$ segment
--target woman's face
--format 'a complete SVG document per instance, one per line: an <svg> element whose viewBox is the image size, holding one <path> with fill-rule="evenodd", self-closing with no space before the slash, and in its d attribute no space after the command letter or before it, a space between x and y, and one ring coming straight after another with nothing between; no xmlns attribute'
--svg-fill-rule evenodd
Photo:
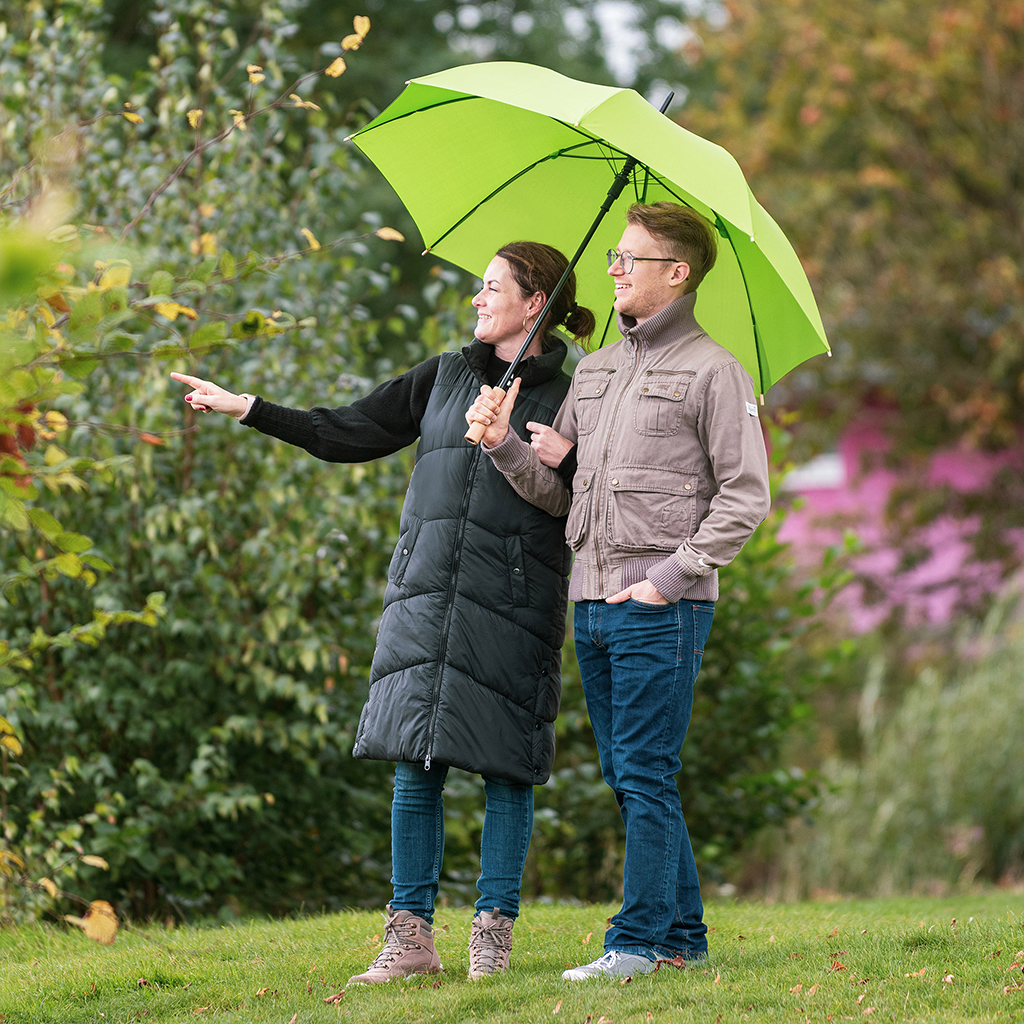
<svg viewBox="0 0 1024 1024"><path fill-rule="evenodd" d="M483 286L471 301L479 316L474 337L488 344L495 345L525 337L524 320L530 317L530 324L543 305L543 297L540 293L524 298L507 261L500 257L494 257L483 274Z"/></svg>

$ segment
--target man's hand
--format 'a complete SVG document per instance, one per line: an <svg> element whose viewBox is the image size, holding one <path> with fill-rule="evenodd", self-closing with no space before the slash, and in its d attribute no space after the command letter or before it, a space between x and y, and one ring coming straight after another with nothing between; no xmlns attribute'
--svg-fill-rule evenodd
<svg viewBox="0 0 1024 1024"><path fill-rule="evenodd" d="M526 425L532 436L531 446L536 452L541 463L556 470L568 452L575 446L569 441L549 426L530 420Z"/></svg>
<svg viewBox="0 0 1024 1024"><path fill-rule="evenodd" d="M622 603L630 599L649 604L665 604L669 603L649 580L643 580L606 599L606 603Z"/></svg>
<svg viewBox="0 0 1024 1024"><path fill-rule="evenodd" d="M212 411L224 413L237 419L244 415L247 407L247 401L244 397L232 393L211 382L193 376L172 372L171 377L193 388L193 392L185 396L184 400L190 403L195 410L205 412Z"/></svg>
<svg viewBox="0 0 1024 1024"><path fill-rule="evenodd" d="M504 440L507 435L511 413L518 395L521 379L517 377L503 398L498 397L495 390L487 385L481 387L480 394L466 414L468 424L483 423L486 428L480 442L487 448L494 448Z"/></svg>

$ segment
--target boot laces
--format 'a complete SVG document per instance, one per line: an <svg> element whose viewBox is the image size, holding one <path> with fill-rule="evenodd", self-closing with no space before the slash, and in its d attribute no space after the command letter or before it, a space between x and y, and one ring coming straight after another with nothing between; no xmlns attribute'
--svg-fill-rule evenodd
<svg viewBox="0 0 1024 1024"><path fill-rule="evenodd" d="M401 956L403 950L413 949L418 945L414 942L404 941L414 937L416 930L416 922L410 917L400 920L396 920L396 914L386 920L384 934L385 944L368 969L388 967L394 960Z"/></svg>

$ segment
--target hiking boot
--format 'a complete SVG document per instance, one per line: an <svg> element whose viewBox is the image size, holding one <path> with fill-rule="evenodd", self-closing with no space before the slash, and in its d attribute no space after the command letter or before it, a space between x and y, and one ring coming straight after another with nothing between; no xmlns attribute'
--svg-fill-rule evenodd
<svg viewBox="0 0 1024 1024"><path fill-rule="evenodd" d="M348 984L379 984L418 974L436 974L443 970L434 945L431 925L425 920L406 910L393 911L388 904L384 936L384 946L366 971L349 979Z"/></svg>
<svg viewBox="0 0 1024 1024"><path fill-rule="evenodd" d="M500 914L499 908L495 907L492 912L482 912L473 919L468 947L470 962L468 976L471 981L505 971L509 965L512 942L512 933L515 920Z"/></svg>
<svg viewBox="0 0 1024 1024"><path fill-rule="evenodd" d="M600 958L588 964L564 971L562 975L563 980L578 981L600 978L615 978L650 973L656 969L656 962L642 955L632 954L616 950L609 950Z"/></svg>

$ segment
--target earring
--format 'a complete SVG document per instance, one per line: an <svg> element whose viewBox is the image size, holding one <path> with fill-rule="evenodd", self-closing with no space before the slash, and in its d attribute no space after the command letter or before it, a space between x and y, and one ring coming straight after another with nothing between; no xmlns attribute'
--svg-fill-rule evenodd
<svg viewBox="0 0 1024 1024"><path fill-rule="evenodd" d="M530 329L527 324L527 320L529 319L529 316L525 316L523 322L523 330L528 333Z"/></svg>

